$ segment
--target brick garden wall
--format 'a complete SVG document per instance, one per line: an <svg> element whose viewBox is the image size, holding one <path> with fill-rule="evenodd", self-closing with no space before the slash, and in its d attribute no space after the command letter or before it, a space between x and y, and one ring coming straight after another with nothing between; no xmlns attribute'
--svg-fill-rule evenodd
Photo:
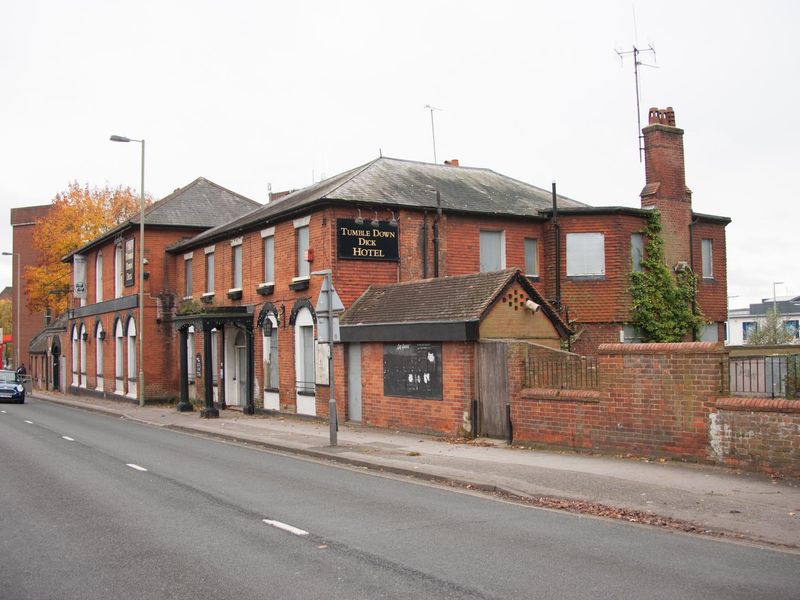
<svg viewBox="0 0 800 600"><path fill-rule="evenodd" d="M724 397L727 381L727 352L720 343L679 343L675 344L607 344L600 346L597 357L600 376L599 385L593 390L526 388L522 344L509 345L509 392L515 441L599 452L671 457L717 463L798 477L800 473L800 400Z"/></svg>

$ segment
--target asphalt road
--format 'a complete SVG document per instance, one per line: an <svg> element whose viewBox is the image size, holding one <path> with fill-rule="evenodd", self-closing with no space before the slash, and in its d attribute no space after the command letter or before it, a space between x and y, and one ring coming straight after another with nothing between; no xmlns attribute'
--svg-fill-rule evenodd
<svg viewBox="0 0 800 600"><path fill-rule="evenodd" d="M637 599L800 598L800 555L509 504L478 496L238 446L33 400L25 405L0 405L0 599L227 599L480 598Z"/></svg>

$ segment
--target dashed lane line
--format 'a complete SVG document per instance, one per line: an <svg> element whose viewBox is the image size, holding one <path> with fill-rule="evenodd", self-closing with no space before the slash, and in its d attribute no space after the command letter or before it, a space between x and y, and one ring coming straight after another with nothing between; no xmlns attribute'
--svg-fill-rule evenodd
<svg viewBox="0 0 800 600"><path fill-rule="evenodd" d="M288 524L278 521L267 519L262 519L263 522L271 526L291 533L295 535L302 536L309 535L309 532L292 526Z"/></svg>
<svg viewBox="0 0 800 600"><path fill-rule="evenodd" d="M145 468L135 464L129 463L125 465L127 466L138 471L146 472L148 469Z"/></svg>

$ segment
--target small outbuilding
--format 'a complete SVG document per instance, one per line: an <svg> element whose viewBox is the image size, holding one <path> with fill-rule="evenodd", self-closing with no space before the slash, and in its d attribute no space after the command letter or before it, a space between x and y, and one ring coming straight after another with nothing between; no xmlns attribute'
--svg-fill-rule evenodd
<svg viewBox="0 0 800 600"><path fill-rule="evenodd" d="M556 311L517 269L432 279L368 288L343 315L341 321L341 339L346 345L348 418L369 425L444 434L476 431L477 414L494 414L504 410L507 399L505 364L505 353L499 345L489 342L504 339L523 340L558 349L571 332Z"/></svg>

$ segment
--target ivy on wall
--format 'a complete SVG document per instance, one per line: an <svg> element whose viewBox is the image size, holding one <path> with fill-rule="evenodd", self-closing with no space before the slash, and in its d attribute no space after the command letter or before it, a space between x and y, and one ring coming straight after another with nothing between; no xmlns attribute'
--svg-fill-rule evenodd
<svg viewBox="0 0 800 600"><path fill-rule="evenodd" d="M647 240L645 256L641 262L642 271L631 273L632 318L629 324L637 328L641 333L645 342L658 342L663 343L684 341L687 335L693 332L696 336L706 321L697 307L692 305L696 293L697 277L689 267L674 274L665 262L663 246L661 219L659 211L653 211L643 232Z"/></svg>

